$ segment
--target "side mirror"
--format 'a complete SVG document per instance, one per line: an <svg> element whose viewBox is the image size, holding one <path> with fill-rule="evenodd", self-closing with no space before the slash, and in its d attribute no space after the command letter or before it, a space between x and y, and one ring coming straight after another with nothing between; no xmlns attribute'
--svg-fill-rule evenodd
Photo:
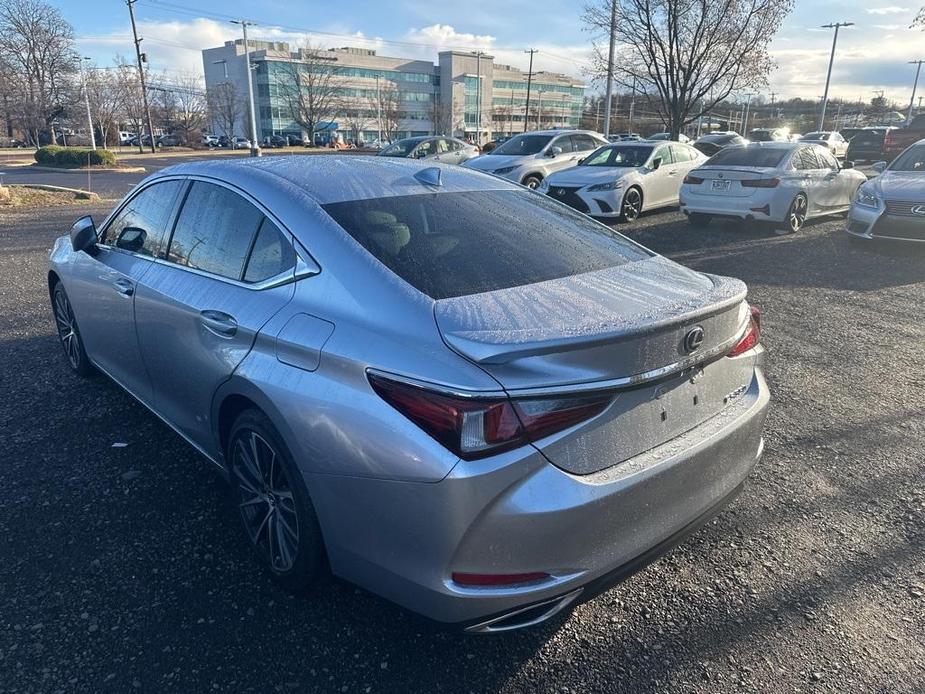
<svg viewBox="0 0 925 694"><path fill-rule="evenodd" d="M147 235L146 231L137 227L125 227L120 233L115 244L116 247L131 252L138 252L143 248Z"/></svg>
<svg viewBox="0 0 925 694"><path fill-rule="evenodd" d="M846 160L842 162L841 169L853 169L855 165L854 161Z"/></svg>
<svg viewBox="0 0 925 694"><path fill-rule="evenodd" d="M580 158L579 160L578 158L577 164L580 165L585 161L585 158Z"/></svg>
<svg viewBox="0 0 925 694"><path fill-rule="evenodd" d="M652 171L659 169L662 163L662 159L661 157L656 157L652 162L650 167Z"/></svg>
<svg viewBox="0 0 925 694"><path fill-rule="evenodd" d="M75 222L70 231L70 238L73 251L78 252L82 251L90 253L96 246L98 238L95 226L91 216L84 216Z"/></svg>
<svg viewBox="0 0 925 694"><path fill-rule="evenodd" d="M887 166L887 161L879 161L872 164L872 169L878 173L883 173Z"/></svg>
<svg viewBox="0 0 925 694"><path fill-rule="evenodd" d="M556 157L563 153L562 147L554 146L548 151L547 156L550 157Z"/></svg>

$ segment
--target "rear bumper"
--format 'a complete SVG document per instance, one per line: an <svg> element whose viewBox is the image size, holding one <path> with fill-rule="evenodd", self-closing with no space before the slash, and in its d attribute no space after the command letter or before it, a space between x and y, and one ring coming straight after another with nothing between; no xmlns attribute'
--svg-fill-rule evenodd
<svg viewBox="0 0 925 694"><path fill-rule="evenodd" d="M770 396L759 367L746 393L731 408L689 432L625 462L590 475L572 475L548 463L539 451L521 452L522 458L493 467L494 461L461 462L447 478L436 484L412 483L318 475L308 481L322 525L333 572L427 617L474 631L496 631L529 626L588 599L647 565L703 524L735 496L763 452L762 430ZM457 585L450 579L453 571L496 574L542 571L551 575L547 580L506 588L476 588Z"/></svg>
<svg viewBox="0 0 925 694"><path fill-rule="evenodd" d="M776 189L767 191L758 189L751 196L731 197L726 198L714 195L701 195L686 193L682 190L680 204L682 212L687 215L694 213L724 218L747 220L772 221L780 222L785 219L789 200L785 204L781 201Z"/></svg>

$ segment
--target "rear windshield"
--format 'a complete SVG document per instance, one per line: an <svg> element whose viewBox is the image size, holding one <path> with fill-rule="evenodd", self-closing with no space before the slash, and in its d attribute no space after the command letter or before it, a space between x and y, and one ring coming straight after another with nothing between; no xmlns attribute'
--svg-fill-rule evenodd
<svg viewBox="0 0 925 694"><path fill-rule="evenodd" d="M435 193L341 202L324 205L324 210L375 258L412 286L435 300L530 284L621 265L650 257L650 253L633 242L561 204L529 191L498 190L451 193Z"/></svg>
<svg viewBox="0 0 925 694"><path fill-rule="evenodd" d="M773 168L778 166L784 158L790 154L791 149L765 148L757 147L730 147L722 149L710 158L705 164L710 165L765 167Z"/></svg>

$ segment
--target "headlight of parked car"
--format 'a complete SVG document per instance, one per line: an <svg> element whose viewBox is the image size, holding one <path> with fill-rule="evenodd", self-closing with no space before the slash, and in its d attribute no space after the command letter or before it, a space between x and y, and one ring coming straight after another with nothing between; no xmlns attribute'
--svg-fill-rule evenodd
<svg viewBox="0 0 925 694"><path fill-rule="evenodd" d="M855 201L858 205L866 207L877 208L880 206L880 201L877 195L862 186L858 191Z"/></svg>
<svg viewBox="0 0 925 694"><path fill-rule="evenodd" d="M502 175L510 173L515 170L518 166L509 166L507 167L503 167L495 170L492 172L496 175Z"/></svg>
<svg viewBox="0 0 925 694"><path fill-rule="evenodd" d="M586 188L587 192L592 192L609 191L614 190L623 186L625 182L621 179L619 179L606 183L596 184Z"/></svg>

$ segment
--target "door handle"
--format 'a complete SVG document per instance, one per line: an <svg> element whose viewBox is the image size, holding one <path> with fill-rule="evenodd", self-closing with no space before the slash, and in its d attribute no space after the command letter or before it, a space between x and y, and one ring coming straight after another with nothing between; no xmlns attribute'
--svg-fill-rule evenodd
<svg viewBox="0 0 925 694"><path fill-rule="evenodd" d="M112 286L115 291L121 295L127 297L131 297L134 293L134 285L129 281L125 279L118 279L112 282Z"/></svg>
<svg viewBox="0 0 925 694"><path fill-rule="evenodd" d="M231 316L223 312L211 310L203 310L200 315L200 321L204 328L216 335L220 337L231 337L235 335L238 327L237 321Z"/></svg>

